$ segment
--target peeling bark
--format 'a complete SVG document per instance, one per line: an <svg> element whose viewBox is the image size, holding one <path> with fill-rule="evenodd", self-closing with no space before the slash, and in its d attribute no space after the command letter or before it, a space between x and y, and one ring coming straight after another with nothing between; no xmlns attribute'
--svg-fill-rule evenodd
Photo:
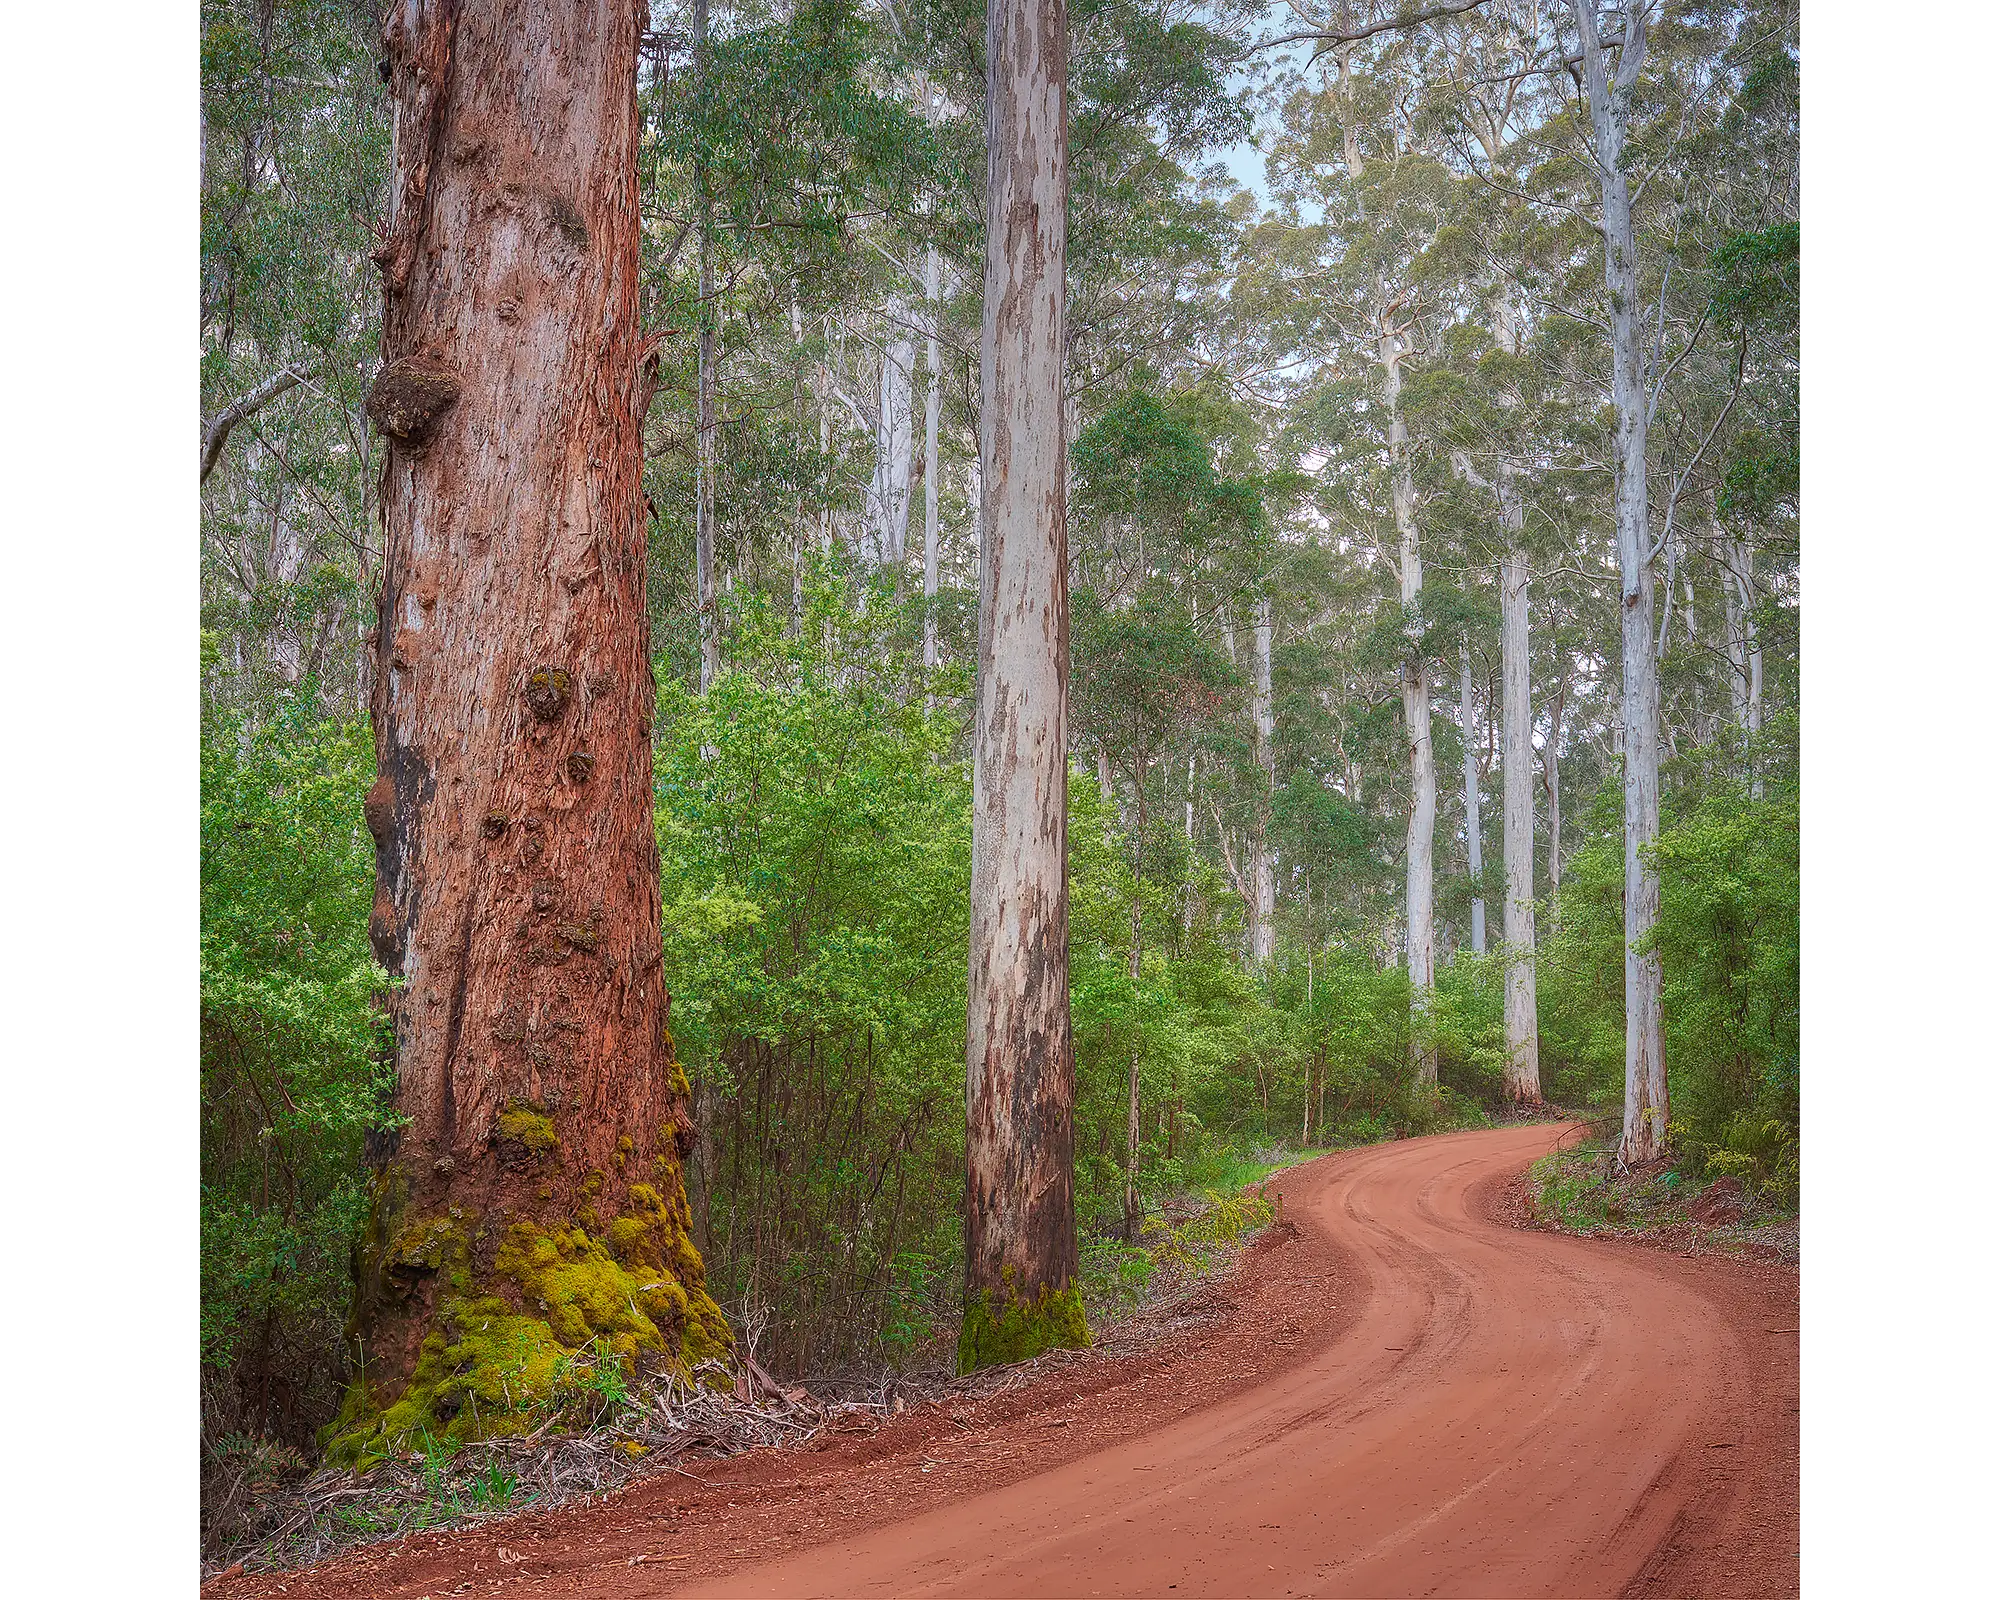
<svg viewBox="0 0 2000 1600"><path fill-rule="evenodd" d="M1071 1301L1077 1260L1072 1173L1073 1050L1068 1000L1067 793L1067 571L1063 397L1067 28L1063 0L990 0L988 12L988 207L981 359L981 530L978 676L972 732L973 854L970 917L965 1253L968 1308L988 1306L987 1322L1007 1323L999 1307L1025 1307L1051 1337L1069 1343L1081 1335L1082 1317L1045 1316L1055 1301ZM1003 1346L975 1340L961 1342L961 1361L969 1366Z"/></svg>

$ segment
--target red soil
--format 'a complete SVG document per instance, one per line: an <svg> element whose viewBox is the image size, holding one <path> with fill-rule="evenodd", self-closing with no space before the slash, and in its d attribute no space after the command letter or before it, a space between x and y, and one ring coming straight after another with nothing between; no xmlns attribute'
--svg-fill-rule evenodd
<svg viewBox="0 0 2000 1600"><path fill-rule="evenodd" d="M1542 1124L1373 1147L1314 1162L1279 1179L1288 1222L1222 1286L1224 1320L1123 1360L1079 1364L973 1406L916 1409L868 1437L815 1440L818 1448L758 1453L649 1480L609 1500L357 1552L304 1574L243 1576L207 1586L215 1599L503 1596L1165 1595L1776 1597L1798 1593L1798 1276L1782 1266L1519 1230L1506 1222L1508 1183L1566 1130Z"/></svg>

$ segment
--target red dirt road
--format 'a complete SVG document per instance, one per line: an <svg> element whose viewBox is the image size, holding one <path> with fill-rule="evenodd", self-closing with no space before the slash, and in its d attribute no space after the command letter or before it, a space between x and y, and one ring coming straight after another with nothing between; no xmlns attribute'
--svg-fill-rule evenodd
<svg viewBox="0 0 2000 1600"><path fill-rule="evenodd" d="M1295 1169L1281 1184L1300 1237L1247 1259L1226 1325L1175 1352L1136 1359L1092 1381L1053 1381L968 1423L926 1419L850 1461L786 1451L749 1468L704 1473L712 1488L661 1478L607 1505L489 1527L291 1577L288 1595L842 1596L1663 1596L1675 1600L1798 1593L1797 1274L1791 1269L1520 1230L1504 1222L1508 1182L1564 1130L1543 1124L1374 1146ZM276 1594L277 1577L232 1583L227 1595Z"/></svg>

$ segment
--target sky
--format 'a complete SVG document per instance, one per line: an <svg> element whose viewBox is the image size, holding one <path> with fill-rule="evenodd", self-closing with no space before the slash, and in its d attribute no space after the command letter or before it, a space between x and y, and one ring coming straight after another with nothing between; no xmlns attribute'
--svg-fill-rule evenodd
<svg viewBox="0 0 2000 1600"><path fill-rule="evenodd" d="M1217 153L1233 178L1257 197L1261 206L1270 206L1263 153L1247 138ZM1232 73L1232 86L1241 89L1257 83L1272 66L1288 64L1302 69L1310 53L1310 45L1298 44L1258 53ZM1275 35L1300 29L1301 23L1288 4L1267 3L1261 19L1251 24L1245 38ZM1210 22L1221 31L1226 31L1219 19ZM1270 120L1260 113L1259 127Z"/></svg>

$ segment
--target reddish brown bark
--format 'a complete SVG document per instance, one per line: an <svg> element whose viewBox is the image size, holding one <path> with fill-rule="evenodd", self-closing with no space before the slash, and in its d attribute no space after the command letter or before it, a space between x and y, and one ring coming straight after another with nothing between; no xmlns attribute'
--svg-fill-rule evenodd
<svg viewBox="0 0 2000 1600"><path fill-rule="evenodd" d="M646 1212L648 1241L625 1243L681 1284L688 1318L713 1319L690 1246L680 1164L688 1134L687 1090L666 1032L650 740L653 706L640 487L636 52L643 8L634 0L585 0L530 9L470 0L409 0L384 25L397 139L390 231L377 256L385 277L384 366L369 411L389 439L381 495L385 555L372 709L380 775L366 806L379 857L371 936L380 962L404 981L392 1002L401 1133L391 1135L364 1263L357 1326L374 1406L389 1404L454 1296L493 1295L531 1319L535 1296L492 1264L509 1226L597 1233L622 1211ZM410 1241L431 1218L451 1219L451 1249L420 1251ZM659 1328L670 1355L687 1330Z"/></svg>

